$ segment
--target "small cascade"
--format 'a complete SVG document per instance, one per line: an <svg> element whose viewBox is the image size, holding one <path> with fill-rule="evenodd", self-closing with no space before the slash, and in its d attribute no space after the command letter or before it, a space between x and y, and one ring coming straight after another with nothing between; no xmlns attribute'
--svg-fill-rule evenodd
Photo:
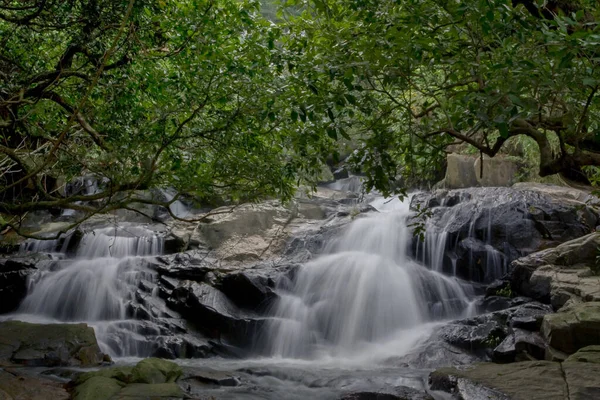
<svg viewBox="0 0 600 400"><path fill-rule="evenodd" d="M330 189L344 192L359 193L363 190L363 178L356 176L352 175L347 178L337 180L326 185Z"/></svg>
<svg viewBox="0 0 600 400"><path fill-rule="evenodd" d="M29 293L18 309L19 314L33 316L42 320L51 320L65 322L85 322L95 327L99 342L105 351L114 356L148 356L143 352L138 352L140 346L127 343L135 339L135 329L139 328L139 322L131 321L129 329L122 329L127 320L134 317L131 307L135 300L137 286L143 281L152 282L155 278L154 273L146 265L148 258L162 253L163 239L149 231L134 226L122 228L111 227L94 230L84 235L73 258L60 260L44 265L30 280ZM50 241L33 241L22 247L23 251L39 251L56 249L57 244Z"/></svg>
<svg viewBox="0 0 600 400"><path fill-rule="evenodd" d="M415 253L418 260L433 270L452 276L456 276L470 281L483 282L490 282L505 275L508 269L508 264L505 256L491 245L492 239L492 212L495 202L501 201L493 197L485 198L477 198L474 202L468 195L462 198L444 197L440 204L430 208L433 217L426 220L424 238L416 244ZM469 217L465 223L465 215Z"/></svg>
<svg viewBox="0 0 600 400"><path fill-rule="evenodd" d="M378 200L372 204L382 212L360 218L353 222L343 235L329 244L323 256L302 266L293 281L280 283L280 298L273 310L273 316L265 332L267 353L273 356L310 359L323 356L344 356L352 354L371 344L398 340L404 337L413 341L422 336L414 333L430 321L460 317L469 311L470 297L469 288L454 278L426 268L410 259L407 254L412 234L406 222L408 215L408 202Z"/></svg>
<svg viewBox="0 0 600 400"><path fill-rule="evenodd" d="M180 200L173 201L176 195L175 191L169 189L165 189L160 191L165 198L167 203L172 201L169 207L170 211L178 218L184 218L188 216L190 212L187 206L183 204Z"/></svg>

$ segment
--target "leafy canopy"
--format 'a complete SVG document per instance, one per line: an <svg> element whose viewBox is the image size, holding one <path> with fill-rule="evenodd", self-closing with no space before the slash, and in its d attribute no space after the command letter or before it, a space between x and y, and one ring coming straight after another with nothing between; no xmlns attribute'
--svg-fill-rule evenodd
<svg viewBox="0 0 600 400"><path fill-rule="evenodd" d="M408 177L422 176L433 170L450 144L469 143L482 154L494 157L510 137L523 135L535 140L540 150L540 176L580 171L581 167L600 165L599 107L598 90L600 83L598 9L595 1L474 0L470 1L428 0L381 1L377 0L288 0L285 4L304 11L299 17L288 15L287 50L297 53L299 61L291 71L305 86L307 108L315 102L310 91L329 104L326 114L335 126L345 125L360 133L361 148L356 158L369 177L369 187L387 188L400 171Z"/></svg>
<svg viewBox="0 0 600 400"><path fill-rule="evenodd" d="M204 202L218 197L228 201L253 200L267 196L289 199L300 178L311 179L319 169L319 160L329 149L331 140L309 135L288 120L287 102L279 94L284 86L281 55L276 46L282 30L262 18L256 2L229 0L184 0L180 1L122 0L29 0L3 2L0 6L0 146L2 174L0 180L0 209L8 218L5 224L17 229L24 213L40 209L65 208L77 210L82 220L97 212L105 212L139 203L160 201L140 197L139 190L172 186L179 194L190 194ZM91 175L99 184L99 189L74 191L66 183L83 175Z"/></svg>

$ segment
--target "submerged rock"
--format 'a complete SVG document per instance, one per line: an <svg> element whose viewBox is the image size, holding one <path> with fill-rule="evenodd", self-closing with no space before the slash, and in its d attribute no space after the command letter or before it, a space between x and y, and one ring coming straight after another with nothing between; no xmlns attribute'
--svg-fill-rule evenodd
<svg viewBox="0 0 600 400"><path fill-rule="evenodd" d="M98 346L94 330L86 324L33 324L17 321L0 322L0 363L11 363L29 366L78 366L87 367L101 364L106 358Z"/></svg>

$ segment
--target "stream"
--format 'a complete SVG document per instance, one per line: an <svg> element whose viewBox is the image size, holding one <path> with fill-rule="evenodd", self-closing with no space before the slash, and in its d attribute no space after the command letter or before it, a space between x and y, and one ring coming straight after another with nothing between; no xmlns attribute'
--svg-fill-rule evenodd
<svg viewBox="0 0 600 400"><path fill-rule="evenodd" d="M427 391L427 374L438 364L447 364L443 352L436 354L433 332L447 321L476 315L475 294L472 284L442 272L441 268L429 268L411 256L411 230L408 224L410 198L403 200L375 197L369 205L378 210L358 216L323 246L322 253L299 267L295 273L279 276L275 286L276 300L261 312L259 328L255 329L242 359L218 356L206 358L178 358L177 362L189 369L225 379L224 384L189 386L189 392L196 396L221 399L334 399L347 392L371 392L404 387ZM154 259L163 252L164 241L149 228L139 225L124 225L99 228L85 234L72 255L65 255L68 244L30 241L21 246L24 252L54 251L52 260L44 263L29 281L29 292L17 311L4 317L31 322L85 322L94 327L101 349L110 355L117 364L130 364L156 353L157 343L180 352L187 346L201 347L207 340L182 327L182 317L168 307L155 285L159 279L153 265ZM427 257L440 260L444 246L439 244L427 249ZM447 398L441 393L430 393L436 398ZM177 213L185 212L178 203Z"/></svg>

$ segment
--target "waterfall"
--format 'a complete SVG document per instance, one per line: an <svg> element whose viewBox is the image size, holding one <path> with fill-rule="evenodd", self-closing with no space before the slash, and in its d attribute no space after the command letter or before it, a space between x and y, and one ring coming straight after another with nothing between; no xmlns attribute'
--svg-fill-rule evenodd
<svg viewBox="0 0 600 400"><path fill-rule="evenodd" d="M173 189L165 189L164 190L160 190L161 194L165 197L167 203L173 201L169 206L170 211L178 218L184 218L189 216L190 212L188 208L179 200L172 201L175 197L176 193Z"/></svg>
<svg viewBox="0 0 600 400"><path fill-rule="evenodd" d="M103 349L113 355L145 355L137 353L136 346L130 344L128 337L135 337L136 323L130 324L129 329L122 329L124 321L133 317L128 308L135 295L137 286L141 280L153 281L153 273L144 265L148 256L158 255L162 253L163 240L150 231L132 226L128 227L95 229L83 236L73 259L64 259L42 265L39 270L29 281L29 292L17 311L19 314L33 316L38 319L66 322L85 322L95 327L98 340ZM50 241L31 241L20 249L24 251L40 251L56 249L57 243Z"/></svg>
<svg viewBox="0 0 600 400"><path fill-rule="evenodd" d="M496 203L501 200L494 197L478 197L474 199L465 195L459 199L451 197L443 199L440 205L430 209L433 215L425 224L424 240L418 242L415 251L418 260L433 270L472 281L483 282L490 282L503 276L508 271L508 264L504 255L492 246L492 211ZM468 221L464 220L468 215ZM480 223L485 220L485 224Z"/></svg>
<svg viewBox="0 0 600 400"><path fill-rule="evenodd" d="M468 312L470 303L468 287L456 279L428 269L409 258L407 252L412 236L406 220L409 215L407 202L380 200L371 203L381 211L353 221L343 235L328 245L324 255L302 266L292 282L282 281L279 287L279 299L272 311L272 317L263 336L267 353L274 356L296 358L313 358L325 355L336 356L351 354L368 345L410 337L415 340L415 330L432 321L458 317Z"/></svg>

